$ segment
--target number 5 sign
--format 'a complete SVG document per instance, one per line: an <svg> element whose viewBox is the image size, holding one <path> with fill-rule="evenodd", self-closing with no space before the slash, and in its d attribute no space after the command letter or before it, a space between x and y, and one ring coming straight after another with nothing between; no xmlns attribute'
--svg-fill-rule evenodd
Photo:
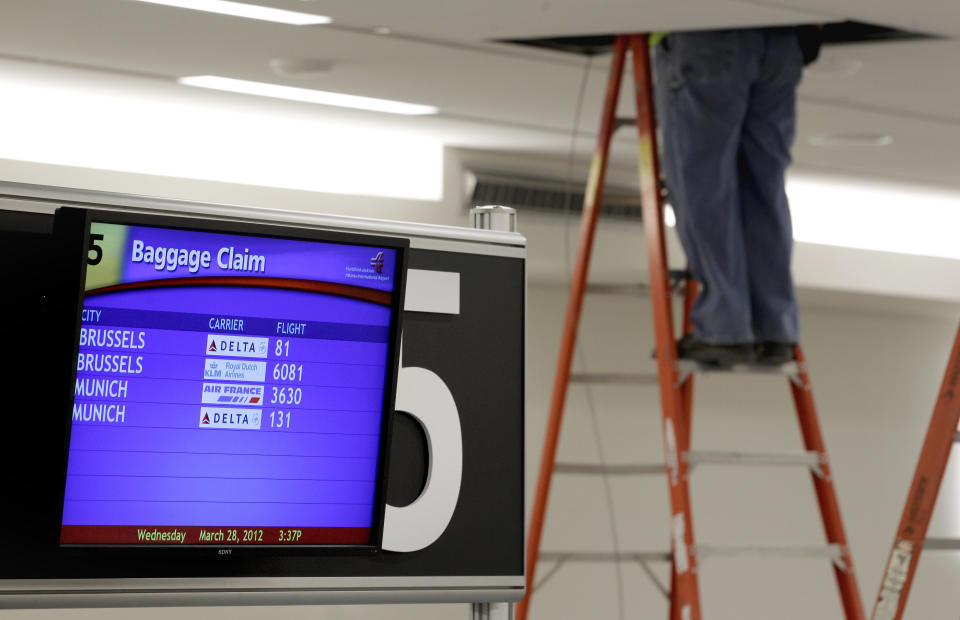
<svg viewBox="0 0 960 620"><path fill-rule="evenodd" d="M395 409L413 416L422 427L427 440L428 454L427 481L418 499L405 507L386 506L382 547L387 551L412 552L428 547L442 535L451 520L459 497L462 473L462 441L459 415L455 401L448 387L438 375L425 368L403 366L402 341Z"/></svg>
<svg viewBox="0 0 960 620"><path fill-rule="evenodd" d="M455 511L460 492L463 463L461 427L459 414L454 397L445 383L436 373L422 367L403 367L402 340L395 409L409 414L421 425L427 440L428 463L426 484L418 498L406 507L386 506L382 546L386 551L411 552L428 547L444 533ZM407 276L406 311L437 312L447 314L458 314L460 293L459 273L409 269Z"/></svg>

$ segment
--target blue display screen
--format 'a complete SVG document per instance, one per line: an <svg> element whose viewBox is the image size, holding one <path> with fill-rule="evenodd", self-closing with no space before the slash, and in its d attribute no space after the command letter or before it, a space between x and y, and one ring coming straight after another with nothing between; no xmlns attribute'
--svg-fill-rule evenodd
<svg viewBox="0 0 960 620"><path fill-rule="evenodd" d="M125 545L370 545L382 459L385 399L388 387L399 251L392 248L93 222L85 281L60 538L62 544Z"/></svg>

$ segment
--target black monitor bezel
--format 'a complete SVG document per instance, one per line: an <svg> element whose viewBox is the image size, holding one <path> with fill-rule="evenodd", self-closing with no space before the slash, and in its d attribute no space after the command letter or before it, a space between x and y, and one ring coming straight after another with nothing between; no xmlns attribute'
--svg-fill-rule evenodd
<svg viewBox="0 0 960 620"><path fill-rule="evenodd" d="M84 558L129 559L163 556L173 561L177 558L194 559L217 557L220 563L223 557L266 560L319 554L368 553L381 551L386 502L387 470L397 383L409 244L405 238L364 234L282 224L149 214L120 210L103 210L62 207L56 210L54 227L64 267L59 287L63 297L60 304L64 328L60 337L66 336L68 325L71 345L68 369L61 376L69 376L61 399L65 426L60 481L60 511L54 544L64 553ZM218 233L396 249L395 284L392 300L386 385L384 398L373 524L369 543L357 545L336 544L254 545L76 544L60 543L60 534L72 421L70 413L73 404L86 271L90 229L92 222Z"/></svg>

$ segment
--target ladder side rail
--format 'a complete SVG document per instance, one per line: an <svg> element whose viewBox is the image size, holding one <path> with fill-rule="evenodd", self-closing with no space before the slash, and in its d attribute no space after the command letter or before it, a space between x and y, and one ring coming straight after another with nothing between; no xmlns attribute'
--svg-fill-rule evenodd
<svg viewBox="0 0 960 620"><path fill-rule="evenodd" d="M687 375L681 386L681 419L678 428L683 430L678 438L678 447L682 454L690 452L692 440L692 424L693 382L694 376L692 373ZM684 293L684 300L682 324L682 332L686 334L692 331L691 312L698 290L696 281L689 277ZM670 620L682 620L679 606L675 604L676 600L671 595ZM676 587L675 577L672 564L671 566L672 574L671 588Z"/></svg>
<svg viewBox="0 0 960 620"><path fill-rule="evenodd" d="M794 351L799 370L797 383L789 381L804 444L806 450L818 453L820 457L820 472L812 471L811 476L828 544L837 544L842 551L842 565L834 563L833 568L838 587L845 618L849 620L865 620L865 613L850 551L844 528L834 484L832 471L817 415L810 379L801 347L797 346Z"/></svg>
<svg viewBox="0 0 960 620"><path fill-rule="evenodd" d="M689 438L684 423L684 406L676 365L677 354L671 302L671 287L669 278L660 190L660 170L656 145L656 127L648 37L644 35L632 35L629 40L633 61L637 115L639 170L641 190L641 205L647 249L651 296L653 308L665 448L671 508L670 526L673 555L671 616L678 616L684 620L701 620L697 573L697 560L694 550L693 529L690 509L688 467L679 457L679 440Z"/></svg>
<svg viewBox="0 0 960 620"><path fill-rule="evenodd" d="M680 442L682 454L691 452L692 430L693 382L694 375L691 373L685 378L680 387L681 395L681 408L682 420L679 426L683 429L682 438ZM684 294L684 299L682 325L682 334L692 333L691 311L698 292L698 284L691 278L687 282Z"/></svg>
<svg viewBox="0 0 960 620"><path fill-rule="evenodd" d="M516 620L525 620L532 596L543 525L572 365L598 216L602 202L610 143L615 129L616 111L622 79L627 47L626 37L621 36L616 38L605 98L604 108L584 199L578 248L557 367L531 520L527 541L526 560L526 595L516 608Z"/></svg>
<svg viewBox="0 0 960 620"><path fill-rule="evenodd" d="M902 618L923 547L930 521L945 471L960 417L960 328L958 328L915 472L885 570L872 616L873 620L898 620Z"/></svg>

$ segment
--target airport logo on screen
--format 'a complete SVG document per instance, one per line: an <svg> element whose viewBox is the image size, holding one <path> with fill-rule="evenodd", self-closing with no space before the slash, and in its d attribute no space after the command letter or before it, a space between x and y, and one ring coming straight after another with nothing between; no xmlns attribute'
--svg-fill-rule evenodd
<svg viewBox="0 0 960 620"><path fill-rule="evenodd" d="M371 259L370 264L373 268L374 267L377 274L382 274L382 270L384 262L383 257L383 252L379 252L376 256Z"/></svg>

